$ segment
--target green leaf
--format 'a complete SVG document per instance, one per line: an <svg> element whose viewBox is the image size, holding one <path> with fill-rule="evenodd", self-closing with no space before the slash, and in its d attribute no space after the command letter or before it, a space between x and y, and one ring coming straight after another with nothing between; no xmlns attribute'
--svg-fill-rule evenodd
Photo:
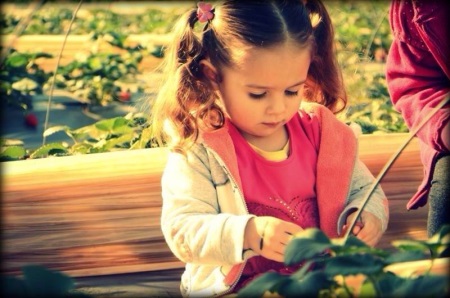
<svg viewBox="0 0 450 298"><path fill-rule="evenodd" d="M133 132L129 134L125 134L115 138L107 139L103 145L103 148L108 150L112 148L114 148L127 143L129 144L133 138L134 136ZM127 149L129 147L128 145Z"/></svg>
<svg viewBox="0 0 450 298"><path fill-rule="evenodd" d="M50 136L51 135L58 132L63 131L66 133L70 132L70 127L62 125L58 126L54 126L49 128L44 131L43 136L46 137Z"/></svg>
<svg viewBox="0 0 450 298"><path fill-rule="evenodd" d="M385 262L386 264L390 264L402 262L412 261L425 259L427 257L426 256L423 252L415 250L413 251L403 251L395 252L390 255L386 258L385 257Z"/></svg>
<svg viewBox="0 0 450 298"><path fill-rule="evenodd" d="M0 155L0 161L17 160L22 159L25 157L26 153L26 151L23 146L9 146L2 150L2 151Z"/></svg>
<svg viewBox="0 0 450 298"><path fill-rule="evenodd" d="M125 127L129 128L128 127L129 120L128 120L123 117L118 117L114 119L113 126L113 131L117 131Z"/></svg>
<svg viewBox="0 0 450 298"><path fill-rule="evenodd" d="M99 121L94 124L97 129L104 131L112 131L119 126L121 126L124 121L127 121L122 117L116 117L114 118L107 119L101 120ZM121 118L122 120L122 121L120 120Z"/></svg>
<svg viewBox="0 0 450 298"><path fill-rule="evenodd" d="M35 81L29 78L26 78L26 77L12 84L12 88L16 90L24 92L31 91L35 90L38 86L38 83Z"/></svg>
<svg viewBox="0 0 450 298"><path fill-rule="evenodd" d="M309 228L311 229L306 229L299 233L295 235L293 239L289 243L286 249L284 263L287 265L292 265L301 263L305 260L321 254L326 250L334 246L331 242L329 238L320 230L316 228Z"/></svg>
<svg viewBox="0 0 450 298"><path fill-rule="evenodd" d="M448 283L448 276L442 275L426 275L415 278L409 278L399 279L402 281L396 284L392 291L392 297L448 297L449 292Z"/></svg>
<svg viewBox="0 0 450 298"><path fill-rule="evenodd" d="M423 251L429 251L429 247L426 242L425 242L418 240L410 240L406 239L408 240L396 240L392 242L392 245L398 249L403 250L414 251L412 250Z"/></svg>
<svg viewBox="0 0 450 298"><path fill-rule="evenodd" d="M289 278L287 283L286 281L283 285L279 287L278 293L283 297L318 297L320 291L327 289L338 284L333 279L328 277L324 272L309 272L303 279L297 280Z"/></svg>
<svg viewBox="0 0 450 298"><path fill-rule="evenodd" d="M258 297L262 297L267 291L271 291L275 287L276 287L278 283L285 281L287 277L275 272L268 272L256 278L252 281L245 287L238 292L237 298Z"/></svg>
<svg viewBox="0 0 450 298"><path fill-rule="evenodd" d="M57 154L63 154L68 152L68 150L66 147L59 143L51 143L42 146L35 150L29 157L33 159L38 158L48 157L46 156Z"/></svg>
<svg viewBox="0 0 450 298"><path fill-rule="evenodd" d="M387 272L379 277L377 280L372 280L376 282L372 286L379 291L378 296L380 296L382 292L385 298L386 297L395 297L397 296L392 296L392 294L395 290L397 288L404 282L404 278L402 278L398 276L391 272ZM363 285L363 289L365 286L366 288L368 283L372 283L368 280L366 280Z"/></svg>
<svg viewBox="0 0 450 298"><path fill-rule="evenodd" d="M78 144L74 144L71 149L72 153L74 154L78 153L79 154L86 154L90 153L90 151L93 146L93 145L85 143L76 143Z"/></svg>
<svg viewBox="0 0 450 298"><path fill-rule="evenodd" d="M337 256L330 259L326 264L325 271L328 275L332 276L343 275L352 275L361 274L370 275L382 272L385 264L380 258L373 256L369 254L355 254L353 255L347 255Z"/></svg>
<svg viewBox="0 0 450 298"><path fill-rule="evenodd" d="M27 290L27 286L23 280L22 279L10 276L3 276L1 277L2 293L2 297L28 297L30 296Z"/></svg>
<svg viewBox="0 0 450 298"><path fill-rule="evenodd" d="M97 57L93 57L88 60L88 62L89 68L94 71L101 71L103 67L103 66L101 58Z"/></svg>
<svg viewBox="0 0 450 298"><path fill-rule="evenodd" d="M25 67L28 63L28 58L26 55L15 52L16 53L13 53L7 58L6 63L7 65L18 68L23 67Z"/></svg>
<svg viewBox="0 0 450 298"><path fill-rule="evenodd" d="M25 281L34 297L61 297L61 296L74 288L74 281L68 276L59 272L47 269L47 268L37 265L28 265L22 268L22 273L23 271Z"/></svg>
<svg viewBox="0 0 450 298"><path fill-rule="evenodd" d="M431 238L426 241L427 243L432 244L439 244L449 246L450 244L450 224L446 224L441 227L438 232L434 234Z"/></svg>

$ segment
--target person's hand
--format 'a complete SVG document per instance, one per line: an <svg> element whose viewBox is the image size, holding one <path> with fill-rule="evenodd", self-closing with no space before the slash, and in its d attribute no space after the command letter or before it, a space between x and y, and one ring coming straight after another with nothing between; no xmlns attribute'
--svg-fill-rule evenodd
<svg viewBox="0 0 450 298"><path fill-rule="evenodd" d="M381 220L371 213L366 211L362 211L359 222L357 221L351 233L359 239L363 241L367 244L371 246L375 246L379 241L383 235L382 230L382 225ZM355 216L356 216L356 211L347 217L346 223L344 226L344 232L348 226L352 223Z"/></svg>
<svg viewBox="0 0 450 298"><path fill-rule="evenodd" d="M249 248L258 254L268 259L280 262L284 262L284 254L287 245L293 237L293 235L303 230L301 227L293 223L284 221L274 217L267 216L263 217L257 217L250 219L246 226L244 240L244 248Z"/></svg>

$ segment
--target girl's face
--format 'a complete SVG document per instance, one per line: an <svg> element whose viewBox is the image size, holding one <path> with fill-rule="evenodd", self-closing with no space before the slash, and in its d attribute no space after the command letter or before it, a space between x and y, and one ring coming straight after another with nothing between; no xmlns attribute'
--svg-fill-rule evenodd
<svg viewBox="0 0 450 298"><path fill-rule="evenodd" d="M308 48L301 48L292 43L286 43L269 48L261 49L252 49L240 56L239 61L232 67L223 67L222 72L222 80L218 85L218 91L227 115L232 122L249 142L255 144L268 143L286 135L284 126L298 111L310 63L310 52Z"/></svg>

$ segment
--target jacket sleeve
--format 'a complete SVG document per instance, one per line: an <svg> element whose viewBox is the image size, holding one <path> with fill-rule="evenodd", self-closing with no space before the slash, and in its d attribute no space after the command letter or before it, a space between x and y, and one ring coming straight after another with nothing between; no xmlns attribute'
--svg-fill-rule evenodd
<svg viewBox="0 0 450 298"><path fill-rule="evenodd" d="M188 152L187 156L177 153L170 153L161 181L163 202L161 218L162 232L169 247L176 257L186 263L200 263L212 265L233 265L243 261L243 240L245 227L251 216L222 213L218 203L216 186L230 182L226 180L220 181L213 181L208 157L203 147L197 150Z"/></svg>
<svg viewBox="0 0 450 298"><path fill-rule="evenodd" d="M362 203L371 187L375 179L368 168L361 160L357 159L353 173L349 196L348 196L345 209L341 214L338 221L338 232L340 233L348 215L358 209ZM388 223L389 217L388 201L380 185L377 185L365 207L364 210L371 213L380 219L382 224L382 232L386 231Z"/></svg>
<svg viewBox="0 0 450 298"><path fill-rule="evenodd" d="M414 129L430 111L444 99L450 93L450 62L449 58L450 42L448 38L448 26L443 25L449 16L449 5L439 1L392 1L390 9L390 22L393 38L386 65L386 73L387 85L393 105L402 115L408 127ZM449 120L449 104L447 107L442 109L419 131L418 136L424 143L438 151L449 151L441 137L443 129Z"/></svg>

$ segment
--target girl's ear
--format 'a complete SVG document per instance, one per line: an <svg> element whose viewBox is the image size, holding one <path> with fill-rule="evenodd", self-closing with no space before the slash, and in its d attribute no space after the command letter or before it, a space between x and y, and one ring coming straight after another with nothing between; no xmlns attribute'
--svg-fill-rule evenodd
<svg viewBox="0 0 450 298"><path fill-rule="evenodd" d="M217 70L211 63L209 60L205 59L200 61L201 68L204 75L210 82L214 90L218 90L219 88L218 83L219 85L219 76Z"/></svg>

